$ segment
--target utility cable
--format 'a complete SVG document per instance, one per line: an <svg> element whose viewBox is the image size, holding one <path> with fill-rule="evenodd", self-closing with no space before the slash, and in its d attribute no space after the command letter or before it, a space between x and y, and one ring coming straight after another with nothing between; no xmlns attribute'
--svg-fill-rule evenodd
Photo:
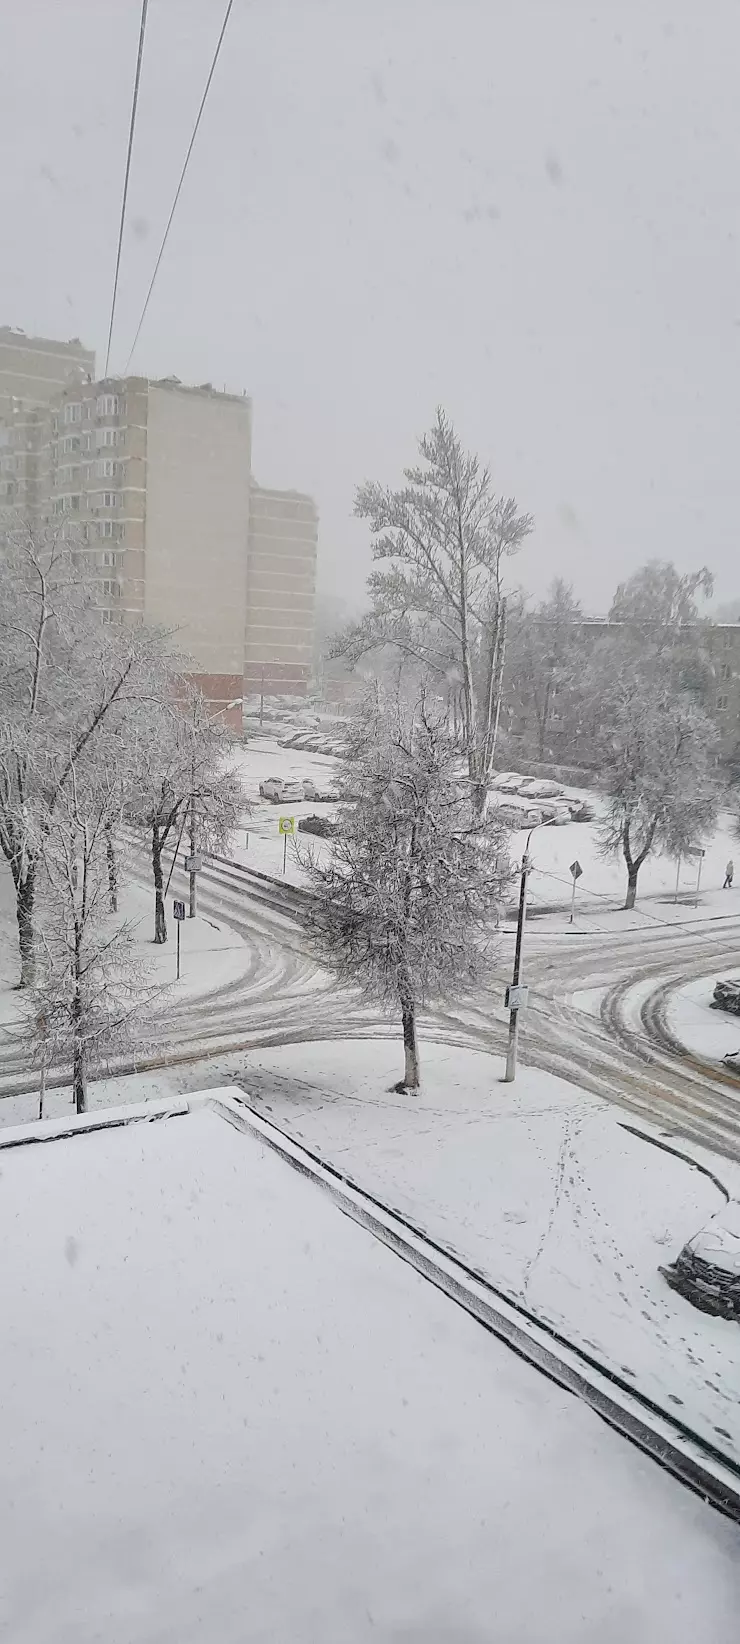
<svg viewBox="0 0 740 1644"><path fill-rule="evenodd" d="M142 7L136 68L130 122L117 251L105 367L105 377L108 376L122 250L126 213L128 190L143 54L145 30L148 7L148 0L142 0Z"/></svg>
<svg viewBox="0 0 740 1644"><path fill-rule="evenodd" d="M233 5L233 0L228 0L225 14L195 123L186 154L184 163L147 294L132 346L127 360L124 375L127 373L138 342L165 249L201 120L220 53Z"/></svg>

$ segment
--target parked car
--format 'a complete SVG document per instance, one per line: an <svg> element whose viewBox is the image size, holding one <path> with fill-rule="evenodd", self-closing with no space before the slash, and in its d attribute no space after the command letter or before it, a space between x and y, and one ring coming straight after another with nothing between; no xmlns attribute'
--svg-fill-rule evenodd
<svg viewBox="0 0 740 1644"><path fill-rule="evenodd" d="M305 797L302 781L273 776L260 783L259 788L260 796L274 804L293 803L301 803Z"/></svg>
<svg viewBox="0 0 740 1644"><path fill-rule="evenodd" d="M674 1264L659 1270L670 1285L703 1312L740 1321L740 1202L731 1199L728 1204L698 1233L685 1245Z"/></svg>
<svg viewBox="0 0 740 1644"><path fill-rule="evenodd" d="M313 802L336 804L339 800L339 794L337 790L329 787L321 787L311 779L305 779L302 785L304 798Z"/></svg>
<svg viewBox="0 0 740 1644"><path fill-rule="evenodd" d="M300 817L298 824L298 831L324 838L333 837L339 830L340 823L335 819L317 814L313 814L306 817Z"/></svg>
<svg viewBox="0 0 740 1644"><path fill-rule="evenodd" d="M523 797L549 799L559 797L563 792L563 786L555 781L543 779L527 778L520 783L519 792Z"/></svg>
<svg viewBox="0 0 740 1644"><path fill-rule="evenodd" d="M740 978L719 980L715 985L713 998L711 1002L711 1008L724 1010L736 1015L740 1016Z"/></svg>

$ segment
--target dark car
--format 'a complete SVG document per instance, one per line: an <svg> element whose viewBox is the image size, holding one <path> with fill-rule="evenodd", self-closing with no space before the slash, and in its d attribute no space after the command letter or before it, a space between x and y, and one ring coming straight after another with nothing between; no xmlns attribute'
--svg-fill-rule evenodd
<svg viewBox="0 0 740 1644"><path fill-rule="evenodd" d="M683 1247L674 1265L659 1269L670 1286L703 1311L710 1314L740 1321L740 1202L732 1200L711 1221Z"/></svg>

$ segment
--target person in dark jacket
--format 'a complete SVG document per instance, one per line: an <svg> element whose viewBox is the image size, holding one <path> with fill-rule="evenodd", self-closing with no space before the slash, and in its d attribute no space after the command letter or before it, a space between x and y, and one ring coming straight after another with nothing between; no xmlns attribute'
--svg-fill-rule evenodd
<svg viewBox="0 0 740 1644"><path fill-rule="evenodd" d="M732 859L727 862L723 889L732 888L734 875L734 863Z"/></svg>

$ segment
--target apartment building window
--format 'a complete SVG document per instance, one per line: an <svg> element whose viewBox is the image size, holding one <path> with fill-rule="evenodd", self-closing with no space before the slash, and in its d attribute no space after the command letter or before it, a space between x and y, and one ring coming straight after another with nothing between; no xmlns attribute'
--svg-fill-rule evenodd
<svg viewBox="0 0 740 1644"><path fill-rule="evenodd" d="M117 478L119 472L117 463L113 459L107 458L102 459L98 459L96 465L96 472L99 477Z"/></svg>
<svg viewBox="0 0 740 1644"><path fill-rule="evenodd" d="M88 453L92 450L92 435L90 431L86 431L81 436L81 451Z"/></svg>
<svg viewBox="0 0 740 1644"><path fill-rule="evenodd" d="M80 440L79 436L66 436L63 440L61 446L62 454L67 454L79 451L80 447Z"/></svg>
<svg viewBox="0 0 740 1644"><path fill-rule="evenodd" d="M97 396L97 413L101 416L118 414L120 402L118 396L114 394L102 394Z"/></svg>
<svg viewBox="0 0 740 1644"><path fill-rule="evenodd" d="M75 423L82 420L82 405L79 403L67 403L64 408L64 422L67 424Z"/></svg>
<svg viewBox="0 0 740 1644"><path fill-rule="evenodd" d="M123 526L118 522L109 520L101 521L98 527L99 537L103 540L121 540L123 535Z"/></svg>
<svg viewBox="0 0 740 1644"><path fill-rule="evenodd" d="M96 430L96 443L98 448L116 446L119 442L119 430L116 428L100 428Z"/></svg>
<svg viewBox="0 0 740 1644"><path fill-rule="evenodd" d="M727 711L729 704L729 700L727 694L720 694L717 698L717 709L720 711Z"/></svg>
<svg viewBox="0 0 740 1644"><path fill-rule="evenodd" d="M105 551L102 556L102 562L104 567L108 567L117 568L121 566L123 562L123 554L111 551Z"/></svg>
<svg viewBox="0 0 740 1644"><path fill-rule="evenodd" d="M109 596L120 597L121 591L121 587L120 582L106 578L103 582L103 593Z"/></svg>
<svg viewBox="0 0 740 1644"><path fill-rule="evenodd" d="M109 491L104 491L101 495L102 506L106 508L116 508L120 503L120 493Z"/></svg>
<svg viewBox="0 0 740 1644"><path fill-rule="evenodd" d="M721 672L721 678L724 680L729 680L732 676L732 671L731 666L728 662L722 663Z"/></svg>

